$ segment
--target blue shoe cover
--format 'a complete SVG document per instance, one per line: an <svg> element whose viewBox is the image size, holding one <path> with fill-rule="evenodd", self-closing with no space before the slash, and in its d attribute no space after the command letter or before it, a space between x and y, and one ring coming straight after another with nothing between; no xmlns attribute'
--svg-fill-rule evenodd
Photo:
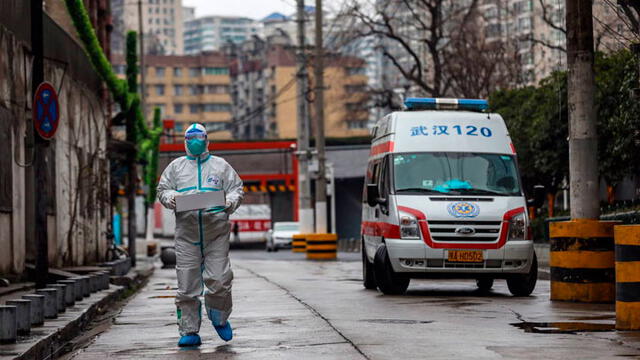
<svg viewBox="0 0 640 360"><path fill-rule="evenodd" d="M199 335L197 334L187 334L189 335L182 336L179 341L178 344L179 347L188 347L197 346L201 345L201 339Z"/></svg>
<svg viewBox="0 0 640 360"><path fill-rule="evenodd" d="M227 321L225 325L219 326L214 326L215 329L221 339L228 342L229 341L233 338L233 332L229 321Z"/></svg>

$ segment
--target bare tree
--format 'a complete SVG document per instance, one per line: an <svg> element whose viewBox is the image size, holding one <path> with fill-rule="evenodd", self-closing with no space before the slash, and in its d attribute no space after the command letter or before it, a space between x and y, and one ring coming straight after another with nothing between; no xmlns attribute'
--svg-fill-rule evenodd
<svg viewBox="0 0 640 360"><path fill-rule="evenodd" d="M615 43L619 46L625 46L631 43L640 41L640 2L636 1L622 0L595 0L594 5L593 19L594 25L594 35L595 49L599 50L604 46L606 49L608 43ZM539 9L536 14L542 21L544 25L565 35L566 38L566 29L563 14L556 14L553 12L564 11L564 7L558 8L554 1L546 0L538 0L538 5ZM566 47L563 40L562 44L555 44L546 39L538 37L532 34L529 39L535 43L551 49L559 50L566 53Z"/></svg>
<svg viewBox="0 0 640 360"><path fill-rule="evenodd" d="M379 52L393 71L384 75L387 81L379 95L371 94L381 103L394 103L394 88L403 88L411 94L436 96L462 96L475 97L484 96L498 88L516 85L519 75L519 60L516 47L501 35L489 40L485 35L485 24L481 8L482 2L475 0L456 1L448 0L399 0L367 2L351 0L339 15L344 24L349 24L344 31L343 43L372 36L377 39Z"/></svg>
<svg viewBox="0 0 640 360"><path fill-rule="evenodd" d="M485 31L489 25L489 19L486 19L479 9L475 8L465 22L459 24L457 30L451 32L449 45L444 52L447 59L444 67L446 75L450 78L451 93L457 96L472 97L486 97L497 89L512 87L520 84L522 76L522 59L518 52L518 39L511 39L501 35L493 36Z"/></svg>

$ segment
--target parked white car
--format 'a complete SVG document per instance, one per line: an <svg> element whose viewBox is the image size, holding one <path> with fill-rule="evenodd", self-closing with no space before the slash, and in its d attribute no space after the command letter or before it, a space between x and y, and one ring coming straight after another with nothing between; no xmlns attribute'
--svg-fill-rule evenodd
<svg viewBox="0 0 640 360"><path fill-rule="evenodd" d="M272 251L276 251L280 248L290 248L292 241L292 236L299 233L299 224L296 222L277 222L273 224L272 229L268 231L267 235L266 250L270 252Z"/></svg>

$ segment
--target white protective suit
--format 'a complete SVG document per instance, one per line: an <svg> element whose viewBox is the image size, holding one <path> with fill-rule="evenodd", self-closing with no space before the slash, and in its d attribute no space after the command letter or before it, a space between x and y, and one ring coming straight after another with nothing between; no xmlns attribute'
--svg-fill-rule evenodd
<svg viewBox="0 0 640 360"><path fill-rule="evenodd" d="M176 266L178 289L176 298L177 316L180 335L194 334L199 332L201 321L201 302L199 297L204 294L206 313L215 326L225 325L232 310L232 302L231 289L233 276L228 255L230 230L229 214L233 213L241 203L243 196L243 183L234 169L222 158L210 155L207 150L198 156L193 156L187 148L187 156L183 156L172 161L163 172L157 188L159 201L167 208L175 207L174 197L178 194L188 194L206 191L225 191L228 208L216 208L176 213L175 246L177 262Z"/></svg>

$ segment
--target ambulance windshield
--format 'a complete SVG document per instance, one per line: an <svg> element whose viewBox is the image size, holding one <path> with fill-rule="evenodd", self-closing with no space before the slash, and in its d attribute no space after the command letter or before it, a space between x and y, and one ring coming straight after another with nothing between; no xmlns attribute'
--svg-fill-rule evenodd
<svg viewBox="0 0 640 360"><path fill-rule="evenodd" d="M451 195L521 196L519 179L514 157L509 155L477 153L433 152L435 153L406 153L394 155L394 181L396 194L410 194L439 193Z"/></svg>

